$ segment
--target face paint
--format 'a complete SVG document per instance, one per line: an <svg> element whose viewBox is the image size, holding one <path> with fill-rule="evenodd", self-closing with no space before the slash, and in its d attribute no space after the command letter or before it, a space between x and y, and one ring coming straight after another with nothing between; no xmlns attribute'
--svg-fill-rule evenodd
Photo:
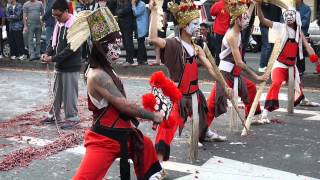
<svg viewBox="0 0 320 180"><path fill-rule="evenodd" d="M190 35L194 37L198 36L199 35L199 31L200 27L199 19L195 19L191 21L188 26L185 27L186 32Z"/></svg>
<svg viewBox="0 0 320 180"><path fill-rule="evenodd" d="M116 60L120 57L121 51L120 46L121 48L122 40L121 38L116 38L115 42L109 43L111 42L105 41L101 43L101 47L103 48L104 54L104 55L106 58L110 63Z"/></svg>
<svg viewBox="0 0 320 180"><path fill-rule="evenodd" d="M291 24L295 22L296 18L296 11L292 10L287 10L283 13L283 17L286 24Z"/></svg>
<svg viewBox="0 0 320 180"><path fill-rule="evenodd" d="M245 14L242 14L241 19L239 19L240 22L239 23L240 28L241 26L241 30L243 30L249 26L250 18L247 13L243 13Z"/></svg>

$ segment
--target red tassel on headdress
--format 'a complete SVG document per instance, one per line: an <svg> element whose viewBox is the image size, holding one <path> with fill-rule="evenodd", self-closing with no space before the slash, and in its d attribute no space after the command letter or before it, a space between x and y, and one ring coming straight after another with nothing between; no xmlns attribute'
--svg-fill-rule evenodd
<svg viewBox="0 0 320 180"><path fill-rule="evenodd" d="M318 61L318 56L315 54L313 54L309 56L309 58L310 62L315 63Z"/></svg>
<svg viewBox="0 0 320 180"><path fill-rule="evenodd" d="M320 65L319 63L316 67L316 71L319 75L320 73Z"/></svg>

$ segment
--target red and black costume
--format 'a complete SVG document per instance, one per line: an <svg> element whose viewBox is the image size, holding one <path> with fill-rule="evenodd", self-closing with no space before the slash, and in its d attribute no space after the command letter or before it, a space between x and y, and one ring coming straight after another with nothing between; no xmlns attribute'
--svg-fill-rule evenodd
<svg viewBox="0 0 320 180"><path fill-rule="evenodd" d="M103 179L114 160L118 157L120 157L120 172L122 180L126 180L130 179L130 166L128 160L129 158L133 160L136 174L138 180L147 180L154 174L158 172L162 169L158 160L157 155L152 142L149 138L145 136L137 129L130 124L133 123L136 127L139 123L136 119L119 112L112 104L108 104L107 107L99 109L94 105L88 96L88 102L89 110L93 112L93 116L94 122L91 129L86 131L85 136L85 141L84 145L86 148L86 153L76 174L72 179ZM106 69L108 74L111 76L114 82L125 97L125 93L121 82L114 73L109 66L110 69Z"/></svg>
<svg viewBox="0 0 320 180"><path fill-rule="evenodd" d="M173 109L178 109L180 115L184 122L175 124L169 127L162 124L158 127L158 132L156 136L155 145L157 153L163 155L165 161L169 159L170 151L170 145L177 129L180 126L179 134L181 134L183 126L187 119L187 118L192 116L192 96L196 95L198 104L199 121L199 137L200 142L204 140L205 136L208 126L206 115L208 110L205 97L199 88L198 81L198 58L196 54L190 56L180 40L181 39L175 38L166 39L165 48L161 49L160 57L163 64L165 64L169 71L170 77L177 85L182 95L182 98L179 104L175 104Z"/></svg>
<svg viewBox="0 0 320 180"><path fill-rule="evenodd" d="M255 84L246 78L241 75L241 67L236 66L233 55L225 37L224 36L222 46L222 51L220 55L221 62L220 60L219 68L227 83L229 87L234 89L237 88L239 95L245 106L245 115L247 116L249 112L256 94L256 88ZM219 116L222 114L227 112L227 108L228 106L227 102L227 98L223 90L223 88L219 83L215 83L207 100L209 112L208 113L208 121L210 125L214 118ZM261 112L260 105L258 104L255 114L260 114ZM238 46L241 53L240 43L241 45L241 37L239 34L239 39Z"/></svg>

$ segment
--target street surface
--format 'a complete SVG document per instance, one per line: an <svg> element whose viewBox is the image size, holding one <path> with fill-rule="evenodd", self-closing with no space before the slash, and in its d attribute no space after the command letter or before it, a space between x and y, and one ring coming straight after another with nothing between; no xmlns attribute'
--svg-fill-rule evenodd
<svg viewBox="0 0 320 180"><path fill-rule="evenodd" d="M199 160L193 165L188 158L188 142L190 131L190 121L186 126L180 138L177 134L172 144L170 160L165 164L169 174L167 179L187 180L194 179L207 180L216 179L220 180L229 179L245 180L268 179L282 180L305 179L320 179L320 107L296 107L294 115L288 115L286 111L287 99L287 88L283 87L280 96L280 109L271 114L272 124L260 126L252 126L252 133L247 137L240 137L241 127L230 132L229 123L230 113L223 115L215 120L211 128L228 137L228 142L206 142L203 148L199 148ZM42 125L38 122L44 117L49 107L48 78L46 71L13 70L0 68L0 161L3 161L7 154L28 147L39 148L51 143L59 138L55 125ZM24 180L32 180L37 179L46 180L59 179L57 180L71 179L80 163L86 149L81 144L49 156L34 160L26 167L15 167L8 171L0 171L0 179L9 180L19 179ZM133 101L139 102L142 95L150 91L148 80L144 78L122 77L128 98ZM66 134L73 132L81 133L85 129L89 127L91 122L90 113L87 109L86 98L86 90L82 77L79 82L80 87L79 104L79 113L82 123L73 130L61 131ZM320 102L320 89L305 89L305 96L312 101ZM119 179L119 162L116 160L105 179ZM145 134L154 139L155 133L151 128L151 123L143 122L139 127ZM211 89L212 84L208 82L201 82L200 86L207 97ZM266 94L266 88L262 98L261 105ZM53 83L53 77L51 73L51 80Z"/></svg>

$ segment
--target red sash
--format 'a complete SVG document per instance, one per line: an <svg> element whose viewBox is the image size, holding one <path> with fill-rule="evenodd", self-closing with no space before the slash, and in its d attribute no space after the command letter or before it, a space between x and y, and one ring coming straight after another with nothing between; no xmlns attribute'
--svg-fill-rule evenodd
<svg viewBox="0 0 320 180"><path fill-rule="evenodd" d="M278 61L288 66L292 66L295 65L297 54L298 56L298 43L294 40L288 39L283 49L278 58Z"/></svg>

